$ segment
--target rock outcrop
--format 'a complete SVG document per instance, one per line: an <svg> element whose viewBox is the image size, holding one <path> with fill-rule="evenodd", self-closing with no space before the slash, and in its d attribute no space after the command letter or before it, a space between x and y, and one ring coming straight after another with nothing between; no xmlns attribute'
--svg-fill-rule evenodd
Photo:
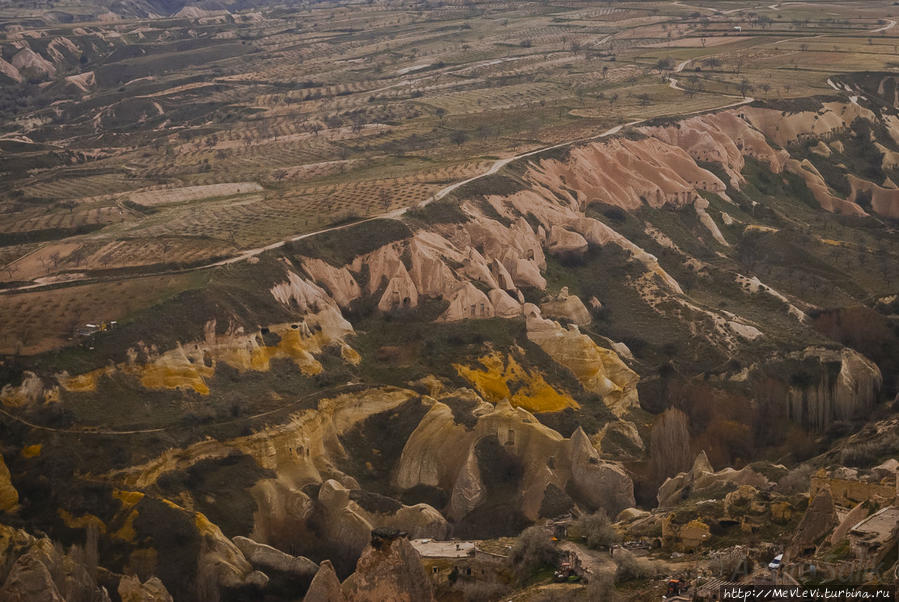
<svg viewBox="0 0 899 602"><path fill-rule="evenodd" d="M790 382L786 394L787 415L792 420L812 430L822 431L835 421L848 421L870 410L874 406L883 381L879 368L871 361L852 349L828 349L813 347L788 356L792 359L804 362L815 362L819 367L815 371L807 373L809 382Z"/></svg>
<svg viewBox="0 0 899 602"><path fill-rule="evenodd" d="M588 244L585 238L576 232L573 232L560 226L553 226L550 231L546 246L551 254L563 257L578 257L583 255L588 250Z"/></svg>
<svg viewBox="0 0 899 602"><path fill-rule="evenodd" d="M35 537L25 531L0 524L0 566L4 567L0 577L0 599L14 601L65 602L66 598L108 601L109 597L104 589L97 586L96 580L81 561L82 557L71 552L67 555L47 537Z"/></svg>
<svg viewBox="0 0 899 602"><path fill-rule="evenodd" d="M494 317L495 313L493 304L488 296L468 281L452 293L449 299L450 305L440 319L447 321L456 321L466 319L486 319Z"/></svg>
<svg viewBox="0 0 899 602"><path fill-rule="evenodd" d="M156 577L152 577L142 583L137 576L130 576L126 575L121 578L117 590L118 594L122 602L173 602L173 598L169 593L162 582Z"/></svg>
<svg viewBox="0 0 899 602"><path fill-rule="evenodd" d="M599 454L581 427L577 427L569 442L569 453L571 464L571 482L578 495L576 497L591 510L602 509L612 516L621 510L634 505L633 482L620 466L600 460Z"/></svg>
<svg viewBox="0 0 899 602"><path fill-rule="evenodd" d="M622 460L639 460L646 451L646 445L640 435L636 425L632 422L625 420L617 420L605 424L595 439L596 445L604 456Z"/></svg>
<svg viewBox="0 0 899 602"><path fill-rule="evenodd" d="M778 174L781 170L786 152L776 152L767 142L763 133L751 126L749 122L743 118L741 110L730 110L689 118L681 121L675 126L643 127L642 131L667 143L684 149L696 161L719 163L727 173L732 186L739 188L744 179L741 173L745 164L744 156L750 156L768 164L771 170ZM723 183L716 178L712 180L700 180L698 188L719 193L724 191Z"/></svg>
<svg viewBox="0 0 899 602"><path fill-rule="evenodd" d="M197 530L203 542L198 561L197 575L199 579L207 583L211 583L220 589L240 589L246 587L261 589L265 587L269 581L268 575L254 569L233 542L224 536L219 527L211 522L202 514L196 512L194 519Z"/></svg>
<svg viewBox="0 0 899 602"><path fill-rule="evenodd" d="M21 407L40 403L57 401L59 397L59 386L48 386L36 373L29 371L24 371L21 382L17 387L7 382L0 390L0 403L9 407Z"/></svg>
<svg viewBox="0 0 899 602"><path fill-rule="evenodd" d="M790 172L801 177L815 199L822 208L830 212L848 215L863 216L867 213L857 204L848 200L841 199L830 192L827 184L820 172L807 159L800 161L793 159L788 159L785 164L785 169Z"/></svg>
<svg viewBox="0 0 899 602"><path fill-rule="evenodd" d="M304 579L312 579L319 569L319 565L302 556L292 556L272 547L255 541L246 537L236 536L232 541L255 568L264 572L275 571Z"/></svg>
<svg viewBox="0 0 899 602"><path fill-rule="evenodd" d="M882 187L874 183L862 179L850 174L848 178L851 190L848 202L857 203L861 201L862 195L866 195L872 211L881 216L892 219L899 219L899 189Z"/></svg>
<svg viewBox="0 0 899 602"><path fill-rule="evenodd" d="M341 588L341 585L333 566L329 560L325 560L321 564L313 579L311 584L304 597L302 602L346 602L346 598Z"/></svg>
<svg viewBox="0 0 899 602"><path fill-rule="evenodd" d="M348 308L351 302L359 298L362 294L362 290L353 276L346 267L336 268L324 261L312 258L306 258L302 260L303 269L312 280L325 287L330 295L341 308Z"/></svg>
<svg viewBox="0 0 899 602"><path fill-rule="evenodd" d="M344 583L344 591L348 602L381 602L388 600L399 602L432 602L434 598L430 580L426 574L419 555L406 536L395 532L380 531L373 534L371 542L361 555L357 563L355 573Z"/></svg>
<svg viewBox="0 0 899 602"><path fill-rule="evenodd" d="M584 326L589 325L592 321L592 317L584 304L578 296L569 294L568 287L563 287L557 296L552 296L540 305L541 313L548 318L562 319L566 319L580 326Z"/></svg>
<svg viewBox="0 0 899 602"><path fill-rule="evenodd" d="M399 489L409 489L421 485L440 488L451 493L447 515L459 521L485 501L487 486L482 480L476 450L478 443L489 436L495 438L505 451L518 459L522 468L520 484L520 508L523 515L533 520L537 519L547 488L551 483L564 492L569 483L578 491L574 500L590 510L602 508L613 514L634 503L632 479L618 465L603 461L582 430L577 430L569 440L538 422L529 412L503 401L490 410L489 406L477 411L477 423L470 429L456 423L449 407L437 401L406 442L395 472L394 482Z"/></svg>
<svg viewBox="0 0 899 602"><path fill-rule="evenodd" d="M838 520L832 496L827 489L820 491L811 501L805 513L785 554L790 559L794 559L814 550L817 546L838 524Z"/></svg>
<svg viewBox="0 0 899 602"><path fill-rule="evenodd" d="M592 202L599 202L633 211L645 205L656 207L667 205L679 208L693 202L697 196L696 189L724 190L724 184L712 173L698 166L691 156L680 147L665 142L657 138L634 140L616 138L592 143L571 149L568 160L563 162L553 159L543 159L530 170L527 177L537 186L559 192L578 208Z"/></svg>
<svg viewBox="0 0 899 602"><path fill-rule="evenodd" d="M704 451L698 454L690 471L681 473L673 477L669 477L659 488L657 498L660 508L669 508L675 506L683 500L690 496L698 496L715 492L720 496L724 490L732 490L742 485L747 485L759 490L768 490L772 485L766 477L756 472L748 466L738 470L728 467L716 472L712 468Z"/></svg>
<svg viewBox="0 0 899 602"><path fill-rule="evenodd" d="M614 351L600 347L588 336L581 333L575 324L566 329L556 322L542 318L539 313L527 316L528 338L538 345L558 363L571 371L586 390L594 392L602 396L604 402L616 415L621 416L638 405L638 396L636 386L640 377L626 365Z"/></svg>
<svg viewBox="0 0 899 602"><path fill-rule="evenodd" d="M855 103L847 102L824 102L817 111L802 111L790 112L764 107L743 107L732 110L754 128L781 146L806 139L822 138L827 139L832 135L846 130L856 118L874 120L875 116L871 111Z"/></svg>
<svg viewBox="0 0 899 602"><path fill-rule="evenodd" d="M662 521L662 542L664 547L682 552L693 552L711 537L710 527L701 520L695 519L683 524L678 524L674 522L675 517L673 513L666 516Z"/></svg>

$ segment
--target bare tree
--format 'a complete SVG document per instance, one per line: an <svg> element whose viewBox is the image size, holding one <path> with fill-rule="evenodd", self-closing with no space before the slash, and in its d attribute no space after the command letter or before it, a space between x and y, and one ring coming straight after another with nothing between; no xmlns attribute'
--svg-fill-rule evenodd
<svg viewBox="0 0 899 602"><path fill-rule="evenodd" d="M660 482L666 478L689 469L692 461L690 446L690 436L688 426L688 419L685 413L675 408L670 408L663 413L657 421L651 432L651 457L650 461L652 473L655 480Z"/></svg>

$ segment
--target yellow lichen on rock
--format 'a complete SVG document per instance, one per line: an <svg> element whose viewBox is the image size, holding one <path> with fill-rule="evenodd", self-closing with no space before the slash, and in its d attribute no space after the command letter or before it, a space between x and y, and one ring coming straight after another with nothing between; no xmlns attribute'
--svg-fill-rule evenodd
<svg viewBox="0 0 899 602"><path fill-rule="evenodd" d="M17 386L7 383L0 390L0 403L8 407L22 407L40 402L48 403L59 401L59 387L47 387L38 375L30 371L25 371L21 383Z"/></svg>
<svg viewBox="0 0 899 602"><path fill-rule="evenodd" d="M7 511L13 508L18 504L19 498L18 493L11 482L11 475L3 459L2 455L0 455L0 511Z"/></svg>
<svg viewBox="0 0 899 602"><path fill-rule="evenodd" d="M130 358L128 362L72 376L64 372L55 377L66 392L85 392L96 391L100 376L117 372L136 376L147 389L191 389L204 396L209 393L208 379L214 375L217 363L222 362L240 371L269 371L273 359L290 359L306 377L320 374L324 369L315 356L329 345L339 344L342 359L356 366L361 360L359 354L343 341L344 335L352 331L351 326L339 314L328 309L306 317L306 322L276 324L252 333L245 333L242 328L233 328L224 334L216 334L214 320L207 324L205 340L180 344L175 348L160 354L155 349L140 345L129 351ZM43 388L36 376L15 390L10 387L4 389L3 401L9 405L24 405L43 395L45 401L53 400L52 391ZM277 336L277 342L270 345L265 344L265 336Z"/></svg>
<svg viewBox="0 0 899 602"><path fill-rule="evenodd" d="M29 445L22 448L21 453L22 457L28 459L40 456L42 449L42 444L35 444L33 445Z"/></svg>
<svg viewBox="0 0 899 602"><path fill-rule="evenodd" d="M539 346L557 362L571 371L585 389L602 395L604 403L619 417L638 405L637 384L639 376L626 365L614 351L599 346L588 336L581 333L577 327L573 325L567 330L556 322L533 315L527 319L528 338Z"/></svg>
<svg viewBox="0 0 899 602"><path fill-rule="evenodd" d="M144 366L140 371L141 384L147 389L168 389L189 388L202 395L207 395L210 391L204 379L213 376L214 369L203 366L198 367L190 364L185 365L181 364L155 363Z"/></svg>
<svg viewBox="0 0 899 602"><path fill-rule="evenodd" d="M323 369L321 364L316 360L312 354L321 350L323 334L318 333L310 337L301 336L300 330L287 329L277 333L282 337L277 345L269 347L259 347L253 359L253 369L259 371L267 371L270 366L270 359L289 358L296 364L303 374L309 376L321 373Z"/></svg>
<svg viewBox="0 0 899 602"><path fill-rule="evenodd" d="M113 537L125 541L130 542L134 542L137 534L134 526L134 522L140 513L136 509L132 509L126 517L121 527L111 534Z"/></svg>
<svg viewBox="0 0 899 602"><path fill-rule="evenodd" d="M128 508L132 507L138 503L144 498L143 492L114 489L112 496L122 502L124 508Z"/></svg>
<svg viewBox="0 0 899 602"><path fill-rule="evenodd" d="M106 525L100 518L90 513L86 513L80 516L75 516L64 509L58 509L57 513L67 527L73 529L84 529L91 525L95 525L100 533L106 533Z"/></svg>
<svg viewBox="0 0 899 602"><path fill-rule="evenodd" d="M196 512L194 515L194 520L196 528L201 535L211 535L209 536L221 535L220 531L202 512Z"/></svg>
<svg viewBox="0 0 899 602"><path fill-rule="evenodd" d="M511 406L520 407L529 411L538 413L543 412L554 412L561 411L569 407L578 408L579 404L569 396L560 393L548 383L547 383L541 374L530 375L530 382L515 393L510 399Z"/></svg>
<svg viewBox="0 0 899 602"><path fill-rule="evenodd" d="M57 375L57 380L62 388L68 392L91 392L96 391L98 381L101 375L111 372L106 368L101 368L77 375L71 376L66 372Z"/></svg>
<svg viewBox="0 0 899 602"><path fill-rule="evenodd" d="M495 352L478 359L484 370L457 364L453 364L458 374L470 382L486 400L495 403L507 398L513 406L520 407L533 412L557 412L569 407L579 407L576 401L569 396L559 392L548 383L539 373L526 371L512 356L507 356L504 361L502 354ZM521 385L513 395L509 384Z"/></svg>
<svg viewBox="0 0 899 602"><path fill-rule="evenodd" d="M112 537L125 541L131 542L135 541L137 534L134 525L134 521L138 517L139 513L135 507L144 497L144 493L133 491L121 490L115 489L112 495L122 503L122 511L128 512L121 526L112 535Z"/></svg>
<svg viewBox="0 0 899 602"><path fill-rule="evenodd" d="M511 396L507 382L507 374L513 370L512 366L506 367L499 353L493 353L479 358L479 362L486 370L480 370L457 364L453 365L459 375L469 381L485 399L494 403Z"/></svg>
<svg viewBox="0 0 899 602"><path fill-rule="evenodd" d="M341 345L341 356L343 360L352 365L356 366L361 363L361 356L358 352L348 345Z"/></svg>

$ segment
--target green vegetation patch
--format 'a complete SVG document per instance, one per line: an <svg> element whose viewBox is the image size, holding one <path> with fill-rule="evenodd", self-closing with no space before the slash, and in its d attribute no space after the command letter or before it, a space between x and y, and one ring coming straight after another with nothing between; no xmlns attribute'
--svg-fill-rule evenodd
<svg viewBox="0 0 899 602"><path fill-rule="evenodd" d="M455 198L451 195L444 198L410 210L405 213L405 217L416 227L438 224L445 224L464 223L470 219L462 210Z"/></svg>
<svg viewBox="0 0 899 602"><path fill-rule="evenodd" d="M390 492L391 472L399 459L406 442L429 409L418 396L389 411L376 414L355 425L339 439L348 453L342 468L347 473L355 476L364 489L385 495Z"/></svg>
<svg viewBox="0 0 899 602"><path fill-rule="evenodd" d="M315 236L286 243L285 248L291 254L322 259L337 267L342 267L352 262L355 257L369 253L385 245L410 237L412 233L408 226L400 221L389 219L374 219L320 234Z"/></svg>
<svg viewBox="0 0 899 602"><path fill-rule="evenodd" d="M229 537L251 533L257 505L250 491L258 480L276 477L274 472L261 468L251 456L236 451L222 458L203 459L186 469L169 471L160 476L157 484L165 497L172 498L185 491L189 492L196 504L196 509L205 515Z"/></svg>
<svg viewBox="0 0 899 602"><path fill-rule="evenodd" d="M460 199L482 197L490 195L510 196L520 191L529 189L528 185L516 178L503 174L493 174L478 178L461 186L452 192L453 195Z"/></svg>

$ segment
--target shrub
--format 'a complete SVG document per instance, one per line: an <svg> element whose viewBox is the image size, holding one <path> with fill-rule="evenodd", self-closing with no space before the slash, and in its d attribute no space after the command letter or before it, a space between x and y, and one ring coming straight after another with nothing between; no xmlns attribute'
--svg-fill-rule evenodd
<svg viewBox="0 0 899 602"><path fill-rule="evenodd" d="M808 491L810 484L810 478L814 470L811 465L803 464L793 469L778 482L775 491L786 495L791 495Z"/></svg>
<svg viewBox="0 0 899 602"><path fill-rule="evenodd" d="M617 564L616 577L616 582L625 582L652 577L656 574L656 567L651 561L635 557L629 550L622 549L616 552L614 558Z"/></svg>
<svg viewBox="0 0 899 602"><path fill-rule="evenodd" d="M843 465L856 467L870 467L880 462L883 458L899 451L899 433L893 432L877 438L852 444L841 450L840 457Z"/></svg>
<svg viewBox="0 0 899 602"><path fill-rule="evenodd" d="M548 532L541 527L531 526L521 533L512 549L512 560L520 577L525 578L543 567L556 565L558 557L558 551L554 545Z"/></svg>
<svg viewBox="0 0 899 602"><path fill-rule="evenodd" d="M615 589L614 579L611 574L604 573L594 576L589 582L586 589L586 599L609 602L615 602L620 599Z"/></svg>
<svg viewBox="0 0 899 602"><path fill-rule="evenodd" d="M607 547L618 540L618 534L612 526L607 514L602 510L598 510L596 513L586 516L579 521L579 526L589 548L596 549L603 547Z"/></svg>

